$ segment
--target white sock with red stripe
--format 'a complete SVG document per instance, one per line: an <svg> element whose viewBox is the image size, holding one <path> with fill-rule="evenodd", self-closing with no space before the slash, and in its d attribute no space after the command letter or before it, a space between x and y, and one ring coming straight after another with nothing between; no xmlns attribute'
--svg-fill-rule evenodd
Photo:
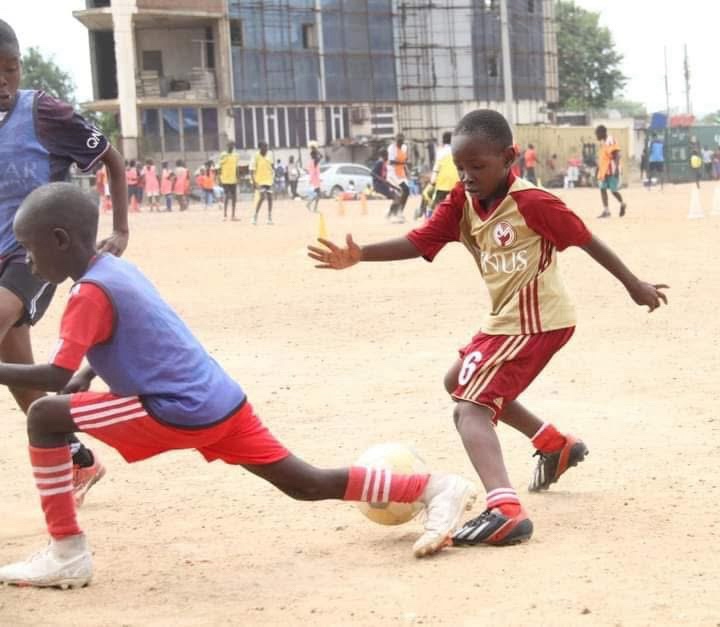
<svg viewBox="0 0 720 627"><path fill-rule="evenodd" d="M36 485L38 489L49 533L55 540L82 533L76 519L76 511L73 493L73 466L69 445L56 448L45 448L29 447L31 462Z"/></svg>
<svg viewBox="0 0 720 627"><path fill-rule="evenodd" d="M398 502L414 502L418 500L424 491L429 479L430 475L425 473L411 474L397 474L386 468L369 468L353 466L349 469L348 480L344 500L377 503Z"/></svg>
<svg viewBox="0 0 720 627"><path fill-rule="evenodd" d="M521 507L517 492L513 489L508 487L494 489L487 493L486 498L486 506L488 510L496 508L500 510L505 516L513 516L520 512Z"/></svg>

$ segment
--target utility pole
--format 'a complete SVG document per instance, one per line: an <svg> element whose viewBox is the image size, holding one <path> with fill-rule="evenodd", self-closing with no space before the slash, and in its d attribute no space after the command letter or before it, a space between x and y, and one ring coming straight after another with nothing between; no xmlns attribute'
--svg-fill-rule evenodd
<svg viewBox="0 0 720 627"><path fill-rule="evenodd" d="M690 74L687 49L687 43L684 46L684 74L685 82L686 104L686 114L692 114L692 107L690 97Z"/></svg>
<svg viewBox="0 0 720 627"><path fill-rule="evenodd" d="M667 123L669 126L670 114L670 92L669 88L668 67L668 63L667 46L664 46L664 68L665 72L664 77L665 91L666 107Z"/></svg>
<svg viewBox="0 0 720 627"><path fill-rule="evenodd" d="M515 122L515 118L511 59L507 0L500 0L501 43L502 51L503 76L504 94L506 117L511 125Z"/></svg>

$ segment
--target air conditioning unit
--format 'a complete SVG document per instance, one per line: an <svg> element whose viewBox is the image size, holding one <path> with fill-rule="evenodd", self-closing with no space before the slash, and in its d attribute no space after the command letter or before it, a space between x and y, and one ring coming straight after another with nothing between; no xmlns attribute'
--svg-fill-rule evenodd
<svg viewBox="0 0 720 627"><path fill-rule="evenodd" d="M361 106L351 107L350 114L350 119L353 124L362 124L369 119L369 111L367 107Z"/></svg>

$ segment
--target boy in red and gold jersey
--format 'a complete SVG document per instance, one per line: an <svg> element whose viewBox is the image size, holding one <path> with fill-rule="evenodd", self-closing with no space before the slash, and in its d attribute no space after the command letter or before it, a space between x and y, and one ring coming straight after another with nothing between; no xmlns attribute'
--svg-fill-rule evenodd
<svg viewBox="0 0 720 627"><path fill-rule="evenodd" d="M454 420L466 450L487 491L487 508L480 516L467 522L454 536L455 544L510 544L529 539L534 529L509 479L494 425L499 419L530 437L539 458L529 489L535 491L545 490L569 468L582 461L588 452L585 443L537 417L516 400L575 331L575 312L559 276L556 254L569 246L579 246L623 283L635 303L649 307L650 312L668 300L661 290L667 286L650 284L638 279L607 246L594 237L582 222L560 199L511 173L516 156L511 129L501 114L490 110L477 110L465 116L456 127L451 146L460 181L426 224L403 237L360 247L347 235L347 246L343 248L321 238L324 248L309 246L309 256L321 263L317 267L342 269L363 261L385 261L423 257L430 262L448 242L460 241L473 256L490 293L491 309L481 329L462 350L445 377L445 387L456 402Z"/></svg>

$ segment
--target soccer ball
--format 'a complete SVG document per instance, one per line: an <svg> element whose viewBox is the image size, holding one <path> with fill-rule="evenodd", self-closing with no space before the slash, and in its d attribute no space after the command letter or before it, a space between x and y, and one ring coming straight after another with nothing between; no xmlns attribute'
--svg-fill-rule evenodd
<svg viewBox="0 0 720 627"><path fill-rule="evenodd" d="M424 461L412 447L399 443L386 443L376 445L364 452L354 465L370 468L385 468L401 474L426 473L427 469ZM376 523L384 525L398 525L406 523L415 517L424 507L422 503L399 503L395 502L383 503L358 502L357 507L367 518Z"/></svg>

